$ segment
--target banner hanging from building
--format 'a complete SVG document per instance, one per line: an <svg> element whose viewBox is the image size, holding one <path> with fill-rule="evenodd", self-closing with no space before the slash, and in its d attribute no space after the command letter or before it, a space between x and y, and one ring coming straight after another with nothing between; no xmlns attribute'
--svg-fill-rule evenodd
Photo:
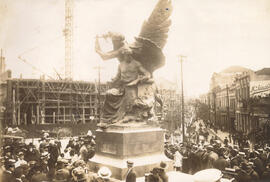
<svg viewBox="0 0 270 182"><path fill-rule="evenodd" d="M262 81L251 81L250 84L250 97L265 97L270 96L270 80L264 80Z"/></svg>

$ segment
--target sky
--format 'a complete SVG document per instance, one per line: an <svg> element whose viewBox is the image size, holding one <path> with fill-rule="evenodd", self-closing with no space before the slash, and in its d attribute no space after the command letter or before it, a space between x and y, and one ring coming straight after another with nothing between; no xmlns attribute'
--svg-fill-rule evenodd
<svg viewBox="0 0 270 182"><path fill-rule="evenodd" d="M167 43L163 50L166 57L166 65L154 73L155 78L162 77L171 81L176 81L179 85L180 73L179 55L186 55L183 65L184 75L184 85L185 95L194 96L205 93L209 90L209 84L212 74L233 65L240 65L255 70L270 66L270 0L265 0L172 0L173 6L172 22ZM64 74L64 49L65 45L63 32L64 26L64 0L0 0L0 45L6 58L7 69L11 69L14 78L18 78L22 74L22 78L39 78L43 72L57 79L56 72ZM127 41L132 43L139 34L143 21L147 19L158 0L75 0L74 5L73 58L73 76L74 80L96 81L98 76L95 67L100 65L103 69L101 71L102 81L110 80L116 73L118 64L117 60L102 61L100 57L94 51L95 36L110 31L120 32L125 35ZM108 51L111 47L110 42L102 42L102 48ZM28 63L21 61L18 57L25 59ZM40 70L40 71L33 70L33 66Z"/></svg>

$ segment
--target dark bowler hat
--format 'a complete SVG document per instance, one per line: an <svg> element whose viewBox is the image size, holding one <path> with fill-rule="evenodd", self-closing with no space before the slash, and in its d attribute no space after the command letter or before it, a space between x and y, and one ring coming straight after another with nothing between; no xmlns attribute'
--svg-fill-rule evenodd
<svg viewBox="0 0 270 182"><path fill-rule="evenodd" d="M29 165L32 166L33 166L38 162L36 161L29 161Z"/></svg>
<svg viewBox="0 0 270 182"><path fill-rule="evenodd" d="M161 161L160 166L160 168L165 169L167 169L167 164L165 162Z"/></svg>
<svg viewBox="0 0 270 182"><path fill-rule="evenodd" d="M241 162L241 164L240 165L243 170L244 168L244 170L248 168L248 164L245 162Z"/></svg>
<svg viewBox="0 0 270 182"><path fill-rule="evenodd" d="M60 169L56 171L55 176L53 182L64 182L68 181L69 175L70 175L68 170L64 169Z"/></svg>
<svg viewBox="0 0 270 182"><path fill-rule="evenodd" d="M6 160L4 164L5 168L15 167L15 162L17 162L13 159L10 159Z"/></svg>

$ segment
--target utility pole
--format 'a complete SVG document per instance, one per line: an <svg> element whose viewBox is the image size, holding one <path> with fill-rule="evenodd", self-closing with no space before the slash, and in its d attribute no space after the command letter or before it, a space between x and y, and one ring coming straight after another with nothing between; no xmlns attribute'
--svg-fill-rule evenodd
<svg viewBox="0 0 270 182"><path fill-rule="evenodd" d="M230 113L230 103L229 92L229 88L227 84L226 86L226 98L227 102L226 100L227 104L227 121L228 131L231 132L231 128Z"/></svg>
<svg viewBox="0 0 270 182"><path fill-rule="evenodd" d="M184 95L183 80L183 58L186 58L186 56L180 55L179 58L180 58L181 74L181 99L182 103L181 101L182 105L182 128L183 142L185 141L185 127L184 120L185 122L184 107Z"/></svg>
<svg viewBox="0 0 270 182"><path fill-rule="evenodd" d="M99 124L101 121L101 80L100 82L101 74L101 69L103 69L103 66L102 68L99 64L99 66L93 68L98 70L98 106L99 120Z"/></svg>

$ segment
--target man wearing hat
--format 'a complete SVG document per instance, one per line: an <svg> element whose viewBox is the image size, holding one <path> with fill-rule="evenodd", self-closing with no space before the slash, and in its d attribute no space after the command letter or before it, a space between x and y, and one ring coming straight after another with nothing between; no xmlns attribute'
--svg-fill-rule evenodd
<svg viewBox="0 0 270 182"><path fill-rule="evenodd" d="M251 181L251 178L248 174L246 170L247 168L247 164L244 162L243 161L240 165L240 168L236 170L237 174L237 176L235 177L238 182L246 182Z"/></svg>
<svg viewBox="0 0 270 182"><path fill-rule="evenodd" d="M45 152L41 154L40 166L41 172L43 172L47 174L48 172L48 163L49 153L47 152Z"/></svg>
<svg viewBox="0 0 270 182"><path fill-rule="evenodd" d="M128 170L126 174L126 180L124 181L129 182L136 182L136 174L133 169L133 165L134 163L132 161L128 160L127 162L127 166Z"/></svg>
<svg viewBox="0 0 270 182"><path fill-rule="evenodd" d="M29 165L27 164L21 164L18 168L20 169L15 168L15 173L17 169L18 170L20 171L21 169L22 173L21 180L24 182L28 182L27 176L28 176L30 169Z"/></svg>
<svg viewBox="0 0 270 182"><path fill-rule="evenodd" d="M168 182L168 175L167 175L165 170L167 169L167 164L165 162L161 161L160 166L160 170L159 175L163 182Z"/></svg>
<svg viewBox="0 0 270 182"><path fill-rule="evenodd" d="M219 158L213 162L213 167L222 171L224 171L226 167L227 168L230 167L230 162L225 159L224 155L224 151L221 147L220 150L218 154L219 156Z"/></svg>
<svg viewBox="0 0 270 182"><path fill-rule="evenodd" d="M55 168L59 154L58 148L56 144L55 144L53 140L52 139L49 143L48 151L49 155L48 164L49 171L49 175L48 175L51 180L54 176L55 170Z"/></svg>
<svg viewBox="0 0 270 182"><path fill-rule="evenodd" d="M15 164L15 168L20 166L22 164L27 164L27 163L24 159L24 153L23 152L19 152L18 155L18 159L16 163Z"/></svg>
<svg viewBox="0 0 270 182"><path fill-rule="evenodd" d="M98 177L96 179L97 182L109 182L111 181L110 178L112 174L109 168L105 167L101 167L98 171Z"/></svg>
<svg viewBox="0 0 270 182"><path fill-rule="evenodd" d="M229 141L227 137L225 137L224 142L223 142L225 146L228 146L228 143Z"/></svg>
<svg viewBox="0 0 270 182"><path fill-rule="evenodd" d="M260 154L259 157L262 161L264 166L266 166L267 162L267 154L265 150L261 148L259 149L258 150Z"/></svg>
<svg viewBox="0 0 270 182"><path fill-rule="evenodd" d="M264 180L270 179L270 164L269 162L266 166L266 169L263 173L261 179Z"/></svg>
<svg viewBox="0 0 270 182"><path fill-rule="evenodd" d="M243 152L238 152L238 157L239 165L242 161L243 162L247 163L248 161L246 159L246 154Z"/></svg>
<svg viewBox="0 0 270 182"><path fill-rule="evenodd" d="M268 145L266 148L266 157L268 162L270 162L270 147Z"/></svg>
<svg viewBox="0 0 270 182"><path fill-rule="evenodd" d="M13 160L14 156L12 154L12 150L11 146L8 145L4 147L4 155L6 159L11 159L12 158Z"/></svg>
<svg viewBox="0 0 270 182"><path fill-rule="evenodd" d="M34 166L32 169L33 176L32 174L30 181L33 182L49 181L49 180L46 173L42 172L42 169L38 166Z"/></svg>
<svg viewBox="0 0 270 182"><path fill-rule="evenodd" d="M57 170L54 177L53 182L65 182L69 181L70 175L70 174L69 170L65 169L61 169Z"/></svg>
<svg viewBox="0 0 270 182"><path fill-rule="evenodd" d="M16 180L15 175L14 177L15 163L16 161L12 159L7 159L9 160L6 160L4 164L5 168L5 169L2 174L1 181L6 182L15 182Z"/></svg>
<svg viewBox="0 0 270 182"><path fill-rule="evenodd" d="M254 151L255 157L253 161L255 168L254 166L254 170L260 175L258 176L262 176L264 169L265 169L262 161L259 157L260 153L258 151Z"/></svg>
<svg viewBox="0 0 270 182"><path fill-rule="evenodd" d="M28 148L28 149L25 154L24 159L29 162L30 161L38 161L40 157L40 153L39 152L36 148L35 145L34 146L32 142L30 143L29 144L27 148Z"/></svg>

